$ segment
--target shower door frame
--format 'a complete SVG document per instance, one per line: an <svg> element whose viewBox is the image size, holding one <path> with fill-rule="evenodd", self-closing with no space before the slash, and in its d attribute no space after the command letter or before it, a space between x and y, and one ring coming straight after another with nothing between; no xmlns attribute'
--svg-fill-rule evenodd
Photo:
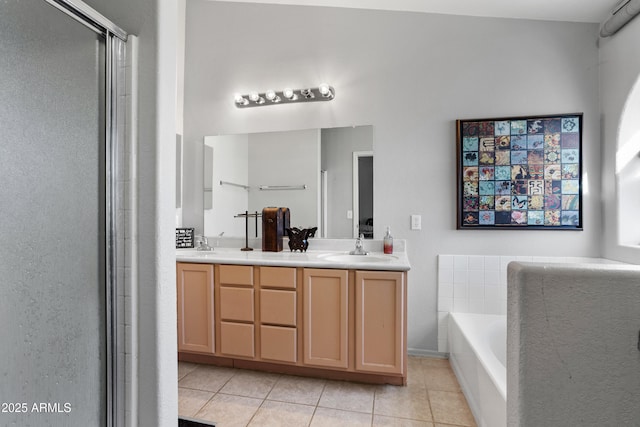
<svg viewBox="0 0 640 427"><path fill-rule="evenodd" d="M106 239L105 258L106 271L105 284L106 347L106 427L118 426L118 421L124 413L124 408L118 408L118 402L125 402L123 395L119 400L117 382L125 380L118 377L118 372L124 372L124 367L118 366L118 323L117 315L119 282L118 277L118 260L117 256L118 242L124 240L118 222L118 210L122 208L118 203L117 194L122 191L117 182L123 171L118 169L125 166L118 164L118 152L124 149L125 142L117 130L124 127L126 123L120 123L125 115L118 115L119 109L127 110L118 94L118 88L125 84L118 71L123 65L128 34L109 20L80 0L43 0L58 9L104 38L105 42L105 85L104 92L105 126L104 133L106 146L105 151L105 235Z"/></svg>

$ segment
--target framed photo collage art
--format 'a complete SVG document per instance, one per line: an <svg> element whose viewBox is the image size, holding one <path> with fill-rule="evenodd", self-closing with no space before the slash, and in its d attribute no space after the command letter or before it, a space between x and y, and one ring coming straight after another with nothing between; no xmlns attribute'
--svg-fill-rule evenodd
<svg viewBox="0 0 640 427"><path fill-rule="evenodd" d="M582 229L582 113L541 116L466 120L457 120L457 229Z"/></svg>

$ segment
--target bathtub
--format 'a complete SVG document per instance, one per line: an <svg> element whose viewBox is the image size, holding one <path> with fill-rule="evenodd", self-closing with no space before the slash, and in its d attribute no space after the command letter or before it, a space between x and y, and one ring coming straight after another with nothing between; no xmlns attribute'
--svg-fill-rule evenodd
<svg viewBox="0 0 640 427"><path fill-rule="evenodd" d="M470 313L449 313L448 336L450 351L450 362L479 427L506 427L507 423L506 406L506 316L502 315L474 314Z"/></svg>

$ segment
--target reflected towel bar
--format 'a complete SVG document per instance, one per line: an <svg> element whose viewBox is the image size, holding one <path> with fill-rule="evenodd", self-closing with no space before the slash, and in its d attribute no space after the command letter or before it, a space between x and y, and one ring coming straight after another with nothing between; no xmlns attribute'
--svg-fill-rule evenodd
<svg viewBox="0 0 640 427"><path fill-rule="evenodd" d="M238 187L242 188L246 190L249 190L250 187L246 185L239 184L231 182L223 181L221 179L220 184L221 185L229 185Z"/></svg>
<svg viewBox="0 0 640 427"><path fill-rule="evenodd" d="M304 185L290 186L275 186L263 185L259 186L260 191L261 190L303 190L307 189L307 185L302 184Z"/></svg>

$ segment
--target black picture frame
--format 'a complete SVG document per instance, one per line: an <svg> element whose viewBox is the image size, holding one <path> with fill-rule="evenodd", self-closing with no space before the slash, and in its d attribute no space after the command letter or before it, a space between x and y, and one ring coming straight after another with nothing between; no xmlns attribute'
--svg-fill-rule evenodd
<svg viewBox="0 0 640 427"><path fill-rule="evenodd" d="M456 120L457 168L457 229L516 229L583 230L582 199L582 151L583 113Z"/></svg>

